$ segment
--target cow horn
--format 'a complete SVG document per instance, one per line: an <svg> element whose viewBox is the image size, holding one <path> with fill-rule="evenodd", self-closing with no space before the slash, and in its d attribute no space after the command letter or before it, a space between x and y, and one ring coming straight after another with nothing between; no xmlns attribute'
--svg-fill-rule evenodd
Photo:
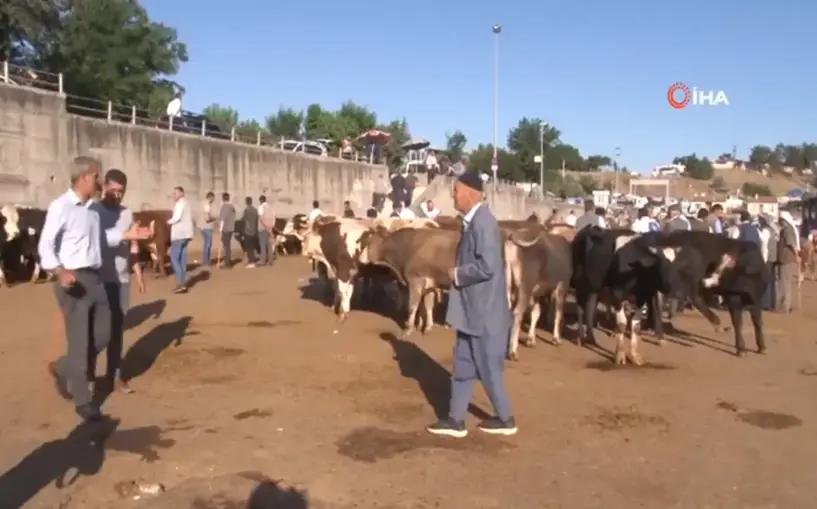
<svg viewBox="0 0 817 509"><path fill-rule="evenodd" d="M522 232L528 230L518 230L510 233L510 240L515 244L521 247L529 247L535 244L540 241L542 237L541 233L536 235L533 240L527 241L519 238L518 235Z"/></svg>

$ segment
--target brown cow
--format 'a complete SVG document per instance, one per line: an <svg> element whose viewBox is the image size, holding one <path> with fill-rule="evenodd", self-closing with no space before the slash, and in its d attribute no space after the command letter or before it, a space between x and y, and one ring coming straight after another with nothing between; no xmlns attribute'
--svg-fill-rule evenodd
<svg viewBox="0 0 817 509"><path fill-rule="evenodd" d="M165 277L169 274L165 263L165 258L171 243L170 238L170 226L168 222L172 216L172 210L145 210L133 212L134 223L151 229L151 238L138 242L140 260L144 253L148 254L153 264L155 272Z"/></svg>
<svg viewBox="0 0 817 509"><path fill-rule="evenodd" d="M530 326L526 346L534 346L536 341L536 328L544 300L549 299L554 305L553 340L555 344L560 344L565 302L572 274L572 256L570 242L562 236L533 230L520 229L510 234L505 246L506 272L510 296L512 287L516 289L516 297L513 307L514 318L508 355L510 360L518 360L517 352L522 319L525 312L530 310Z"/></svg>
<svg viewBox="0 0 817 509"><path fill-rule="evenodd" d="M363 247L358 258L359 263L385 266L393 272L398 282L409 289L408 317L404 331L405 338L414 332L415 321L422 300L425 311L423 333L429 332L433 326L433 306L437 289L448 289L452 283L448 271L455 266L457 246L461 235L459 231L423 228L416 229L404 228L390 233L381 227L370 230L361 237L360 243Z"/></svg>

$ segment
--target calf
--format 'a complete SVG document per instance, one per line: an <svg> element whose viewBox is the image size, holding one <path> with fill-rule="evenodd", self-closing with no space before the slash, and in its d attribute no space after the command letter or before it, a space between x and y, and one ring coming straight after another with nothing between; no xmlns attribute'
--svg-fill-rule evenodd
<svg viewBox="0 0 817 509"><path fill-rule="evenodd" d="M761 299L768 284L772 284L768 277L761 251L756 244L700 231L682 231L668 233L658 238L654 249L671 249L678 253L672 267L672 286L678 294L689 297L693 305L715 326L716 330L720 330L720 318L709 309L703 294L710 293L721 296L726 304L734 330L736 354L741 357L747 353L742 331L742 311L747 308L753 323L758 353L764 353L766 349L763 330Z"/></svg>
<svg viewBox="0 0 817 509"><path fill-rule="evenodd" d="M423 333L429 332L433 325L433 311L434 297L438 289L448 289L452 283L449 272L456 264L456 252L461 232L442 229L414 228L404 228L390 233L384 227L377 227L365 233L360 240L362 248L358 257L360 263L381 265L390 269L400 284L407 288L409 296L407 320L404 331L404 337L408 337L413 333L418 310L422 300L425 311Z"/></svg>
<svg viewBox="0 0 817 509"><path fill-rule="evenodd" d="M139 241L140 258L146 253L152 262L156 273L166 277L168 273L165 263L165 258L171 243L170 238L170 226L168 222L172 216L172 210L144 210L142 211L133 211L133 217L134 223L142 227L149 227L151 232L151 237L146 240Z"/></svg>
<svg viewBox="0 0 817 509"><path fill-rule="evenodd" d="M522 319L525 312L530 310L530 326L526 346L534 346L536 341L535 331L541 312L542 303L548 298L554 305L553 339L556 344L561 344L561 329L563 318L564 306L572 272L571 245L564 237L541 232L531 240L525 240L526 236L530 237L531 230L518 230L511 234L505 245L506 269L508 285L516 290L516 298L513 305L514 322L512 327L508 357L512 360L518 360L517 352Z"/></svg>

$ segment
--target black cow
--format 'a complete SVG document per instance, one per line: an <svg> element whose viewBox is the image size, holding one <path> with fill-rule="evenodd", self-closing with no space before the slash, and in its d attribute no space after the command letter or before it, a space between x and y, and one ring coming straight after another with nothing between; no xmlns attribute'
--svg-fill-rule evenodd
<svg viewBox="0 0 817 509"><path fill-rule="evenodd" d="M599 297L605 290L616 315L617 333L616 364L624 364L629 360L636 364L642 363L638 349L643 307L648 306L654 321L655 331L660 340L663 336L660 314L659 293L670 293L671 270L674 254L671 247L659 250L654 247L658 232L639 235L624 229L609 230L596 227L580 230L572 244L573 271L572 284L576 292L579 329L579 342L595 343L593 328L595 324L595 313ZM630 351L624 352L624 334L627 326L628 308L632 303Z"/></svg>
<svg viewBox="0 0 817 509"><path fill-rule="evenodd" d="M4 271L9 267L22 268L22 266L33 265L31 281L36 282L39 278L41 270L38 249L39 240L45 223L46 211L41 209L12 206L5 206L0 214L3 218L3 238L0 242L0 260L3 264L0 268L0 285L5 281Z"/></svg>
<svg viewBox="0 0 817 509"><path fill-rule="evenodd" d="M677 255L673 263L671 284L680 298L688 297L694 306L715 326L716 330L720 329L720 319L707 305L706 293L722 296L729 312L734 331L737 356L745 356L746 348L742 333L742 310L747 309L753 322L758 352L763 354L766 350L763 329L761 299L768 284L772 284L768 277L761 251L756 244L700 231L675 231L656 238L654 249L672 249Z"/></svg>

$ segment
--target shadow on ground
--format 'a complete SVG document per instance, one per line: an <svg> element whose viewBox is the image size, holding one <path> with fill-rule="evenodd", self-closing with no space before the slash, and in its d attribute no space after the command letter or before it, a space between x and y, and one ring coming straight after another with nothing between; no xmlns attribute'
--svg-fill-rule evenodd
<svg viewBox="0 0 817 509"><path fill-rule="evenodd" d="M424 396L433 409L437 418L444 418L448 416L451 393L451 373L414 343L397 338L394 334L386 332L380 334L381 339L389 343L394 352L394 358L398 363L402 377L414 379L418 384ZM474 404L470 404L468 411L478 419L485 419L490 418L490 414Z"/></svg>
<svg viewBox="0 0 817 509"><path fill-rule="evenodd" d="M180 346L183 337L198 334L187 330L193 318L186 316L173 321L159 324L135 342L128 350L122 362L122 379L129 381L146 373L153 365L160 354L172 343L176 346Z"/></svg>

